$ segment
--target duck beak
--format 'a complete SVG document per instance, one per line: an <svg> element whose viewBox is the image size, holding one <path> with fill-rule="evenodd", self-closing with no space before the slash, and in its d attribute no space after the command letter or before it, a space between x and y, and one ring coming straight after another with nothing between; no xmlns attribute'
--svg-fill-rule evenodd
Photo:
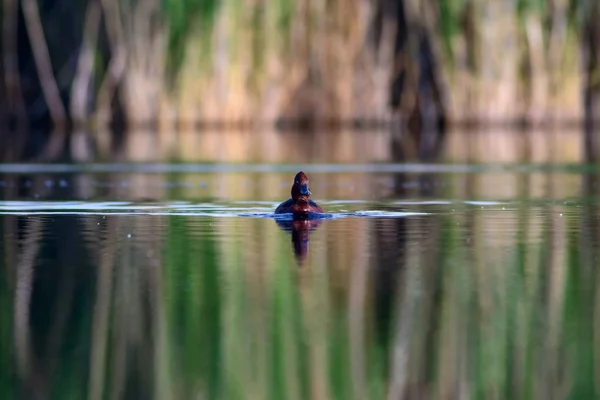
<svg viewBox="0 0 600 400"><path fill-rule="evenodd" d="M300 193L303 195L311 195L311 193L308 188L308 185L306 184L302 184L300 187Z"/></svg>

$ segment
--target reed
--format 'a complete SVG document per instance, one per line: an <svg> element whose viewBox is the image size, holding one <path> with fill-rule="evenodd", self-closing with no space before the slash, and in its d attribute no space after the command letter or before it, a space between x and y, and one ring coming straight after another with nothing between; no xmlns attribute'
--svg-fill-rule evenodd
<svg viewBox="0 0 600 400"><path fill-rule="evenodd" d="M582 119L583 107L580 97L583 86L581 56L586 18L584 2L561 0L522 0L515 2L495 2L472 0L411 1L289 0L130 0L89 0L74 10L79 21L70 41L60 41L65 32L56 28L65 22L45 7L37 14L34 0L25 3L27 31L42 89L14 84L15 56L10 36L21 33L10 23L3 32L4 88L11 110L18 110L23 98L31 99L34 94L43 95L54 120L62 119L66 109L77 120L97 119L103 125L113 118L115 100L131 125L156 121L164 131L200 120L271 122L283 118L332 119L367 118L389 119L395 112L405 116L423 112L429 100L451 120L513 120ZM8 0L3 3L3 15L14 15L14 3ZM60 68L73 57L79 60L70 72ZM20 81L29 80L37 74L24 67Z"/></svg>

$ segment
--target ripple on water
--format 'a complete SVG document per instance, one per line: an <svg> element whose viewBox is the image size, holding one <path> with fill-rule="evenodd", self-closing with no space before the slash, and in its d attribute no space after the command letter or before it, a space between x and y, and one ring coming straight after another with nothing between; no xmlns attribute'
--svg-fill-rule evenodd
<svg viewBox="0 0 600 400"><path fill-rule="evenodd" d="M263 204L263 207L238 207L245 202L235 202L236 206L225 204L177 202L170 203L140 204L123 201L101 202L67 201L54 202L50 201L0 201L0 214L9 215L108 215L119 216L154 215L182 216L227 217L270 218L284 220L293 220L292 214L273 214L273 207L277 203L265 202L247 202L247 204ZM374 210L363 210L365 211L339 212L317 214L309 213L309 219L369 218L398 218L419 215L425 215L429 213L417 212L409 212Z"/></svg>

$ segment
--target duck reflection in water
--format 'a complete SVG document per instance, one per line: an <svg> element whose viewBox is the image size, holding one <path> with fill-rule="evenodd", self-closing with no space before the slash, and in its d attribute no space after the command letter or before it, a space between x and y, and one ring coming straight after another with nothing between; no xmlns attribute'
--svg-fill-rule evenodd
<svg viewBox="0 0 600 400"><path fill-rule="evenodd" d="M299 262L303 262L306 258L309 250L310 234L321 224L322 220L296 219L292 220L276 220L276 223L283 229L290 232L294 251L296 258Z"/></svg>
<svg viewBox="0 0 600 400"><path fill-rule="evenodd" d="M304 172L300 171L295 175L293 185L291 189L291 198L279 205L275 211L275 214L283 214L292 213L293 220L276 220L276 223L285 230L291 232L293 246L296 257L299 261L303 261L307 256L309 245L309 239L310 233L320 225L321 221L317 219L311 219L311 214L319 214L323 213L323 209L308 197L313 193L311 193L308 186L309 182L308 178Z"/></svg>

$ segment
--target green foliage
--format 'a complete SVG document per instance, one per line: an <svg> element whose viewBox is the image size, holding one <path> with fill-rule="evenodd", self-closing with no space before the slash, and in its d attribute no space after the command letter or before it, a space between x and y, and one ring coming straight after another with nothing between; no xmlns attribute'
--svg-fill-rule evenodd
<svg viewBox="0 0 600 400"><path fill-rule="evenodd" d="M288 32L291 26L292 19L298 16L294 16L295 0L276 0L277 20L277 29L283 32Z"/></svg>
<svg viewBox="0 0 600 400"><path fill-rule="evenodd" d="M451 61L453 58L453 39L460 31L460 21L462 8L458 6L459 1L455 0L442 0L439 2L440 12L440 25L439 23L441 39L444 44L444 48L447 54L447 56Z"/></svg>
<svg viewBox="0 0 600 400"><path fill-rule="evenodd" d="M167 52L168 56L167 65L167 79L172 82L182 66L185 60L185 52L188 41L191 35L199 35L207 39L210 37L213 25L220 7L220 0L162 0L163 12L168 30L168 37Z"/></svg>
<svg viewBox="0 0 600 400"><path fill-rule="evenodd" d="M221 294L219 280L219 259L212 229L208 229L207 235L196 236L186 217L174 217L169 219L165 252L165 263L163 271L166 284L165 299L167 306L170 338L169 343L176 371L172 371L173 375L191 384L182 386L186 397L191 396L196 385L200 382L204 393L210 398L216 398L220 385L220 375L219 362L221 351Z"/></svg>

